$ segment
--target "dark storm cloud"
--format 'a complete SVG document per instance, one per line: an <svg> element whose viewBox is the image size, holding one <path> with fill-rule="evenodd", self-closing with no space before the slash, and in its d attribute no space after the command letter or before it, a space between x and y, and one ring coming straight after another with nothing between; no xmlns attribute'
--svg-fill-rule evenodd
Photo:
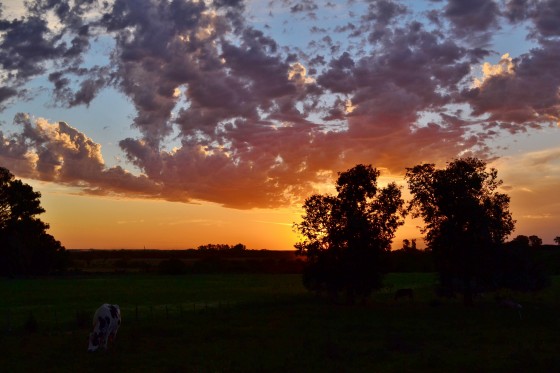
<svg viewBox="0 0 560 373"><path fill-rule="evenodd" d="M106 1L28 1L24 18L0 20L0 67L5 83L0 89L0 110L23 95L26 81L46 74L56 103L66 107L89 105L106 86L119 89L133 104L136 113L130 123L141 135L117 140L127 162L142 171L136 176L118 167L108 168L101 155L101 146L70 125L19 114L14 122L19 131L11 134L0 133L0 161L13 163L14 172L24 176L79 186L88 194L124 193L178 201L206 200L237 208L275 207L309 195L314 184L357 163L371 163L397 173L420 161L438 162L463 153L492 156L485 142L505 131L516 132L538 129L558 120L559 112L559 26L558 1L511 0L502 2L488 0L435 2L424 12L416 13L410 2L383 0L324 5L315 1L280 0L267 5L276 12L280 8L283 16L306 20L308 48L290 46L270 28L263 31L247 17L248 2L237 0L192 1L120 0ZM538 47L505 63L508 68L493 68L475 84L473 70L493 55L487 43L504 22L529 24ZM109 63L88 64L92 47L101 40L109 45ZM318 22L329 15L338 23ZM168 150L170 139L176 147Z"/></svg>

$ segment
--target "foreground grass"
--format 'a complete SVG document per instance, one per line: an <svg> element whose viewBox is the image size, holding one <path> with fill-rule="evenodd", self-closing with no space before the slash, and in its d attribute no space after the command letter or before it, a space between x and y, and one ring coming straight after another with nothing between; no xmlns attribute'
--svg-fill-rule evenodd
<svg viewBox="0 0 560 373"><path fill-rule="evenodd" d="M113 348L104 353L88 354L86 350L88 329L73 326L71 312L60 312L58 328L38 319L39 330L33 334L15 326L12 331L0 333L0 365L5 372L54 371L96 371L109 369L127 372L256 372L327 372L334 371L361 372L446 371L463 372L560 371L558 323L557 281L539 298L525 298L521 318L515 310L497 308L491 300L481 299L475 308L465 309L458 300L434 304L430 291L434 277L430 275L390 275L386 281L398 287L413 287L418 295L414 301L393 301L389 291L378 293L370 304L363 306L331 305L309 295L301 288L299 276L235 275L166 278L134 276L75 280L22 280L0 283L1 294L6 294L13 312L54 308L95 307L106 300L124 305L123 324ZM142 314L137 320L134 313L136 305L145 310L156 305L175 305L183 303L183 312ZM186 305L195 301L209 306L187 309Z"/></svg>

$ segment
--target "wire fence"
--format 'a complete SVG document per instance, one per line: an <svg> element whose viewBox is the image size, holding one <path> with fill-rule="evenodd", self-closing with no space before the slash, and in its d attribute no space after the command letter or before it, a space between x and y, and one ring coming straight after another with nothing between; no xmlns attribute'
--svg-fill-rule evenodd
<svg viewBox="0 0 560 373"><path fill-rule="evenodd" d="M1 330L2 334L8 334L25 332L30 333L45 333L50 334L92 328L95 307L87 310L83 308L55 306L23 306L19 307L3 307L0 312L2 319ZM201 302L150 305L120 305L123 323L139 323L152 320L180 320L196 313L208 312L219 313L229 310L235 304L229 301L203 301Z"/></svg>

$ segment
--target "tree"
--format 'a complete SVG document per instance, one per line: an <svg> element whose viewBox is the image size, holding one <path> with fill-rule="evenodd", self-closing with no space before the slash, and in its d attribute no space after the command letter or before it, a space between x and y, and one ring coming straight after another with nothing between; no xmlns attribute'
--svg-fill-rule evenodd
<svg viewBox="0 0 560 373"><path fill-rule="evenodd" d="M558 236L554 238L554 242L556 242L559 246L560 244L560 236Z"/></svg>
<svg viewBox="0 0 560 373"><path fill-rule="evenodd" d="M510 242L514 243L516 246L521 247L526 247L526 248L530 247L530 240L528 236L522 235L518 235Z"/></svg>
<svg viewBox="0 0 560 373"><path fill-rule="evenodd" d="M530 237L524 236L517 236L515 239L502 245L496 253L495 260L495 277L496 282L500 287L507 288L517 291L535 292L541 290L550 284L550 278L546 273L542 264L538 262L539 257L537 256L533 246L529 242Z"/></svg>
<svg viewBox="0 0 560 373"><path fill-rule="evenodd" d="M403 244L402 249L406 251L416 251L417 249L416 243L416 239L409 240L407 239L403 239Z"/></svg>
<svg viewBox="0 0 560 373"><path fill-rule="evenodd" d="M514 229L514 221L509 210L509 196L496 191L503 181L497 179L497 170L493 169L487 171L485 162L474 158L461 158L449 163L445 169L436 169L434 164L422 164L406 170L406 178L413 197L408 208L414 217L423 217L425 224L423 232L426 236L426 242L434 255L436 269L439 274L440 285L448 290L462 292L466 306L472 304L474 292L493 281L495 251Z"/></svg>
<svg viewBox="0 0 560 373"><path fill-rule="evenodd" d="M40 193L33 191L32 187L15 178L7 169L0 167L0 275L31 275L46 274L58 269L65 267L67 257L64 247L50 235L45 232L50 227L35 216L45 211L40 204Z"/></svg>
<svg viewBox="0 0 560 373"><path fill-rule="evenodd" d="M543 242L541 238L535 235L532 235L528 237L530 244L530 245L533 249L541 247Z"/></svg>
<svg viewBox="0 0 560 373"><path fill-rule="evenodd" d="M359 164L353 168L339 174L336 184L337 195L314 195L308 198L303 205L304 213L302 222L294 224L294 229L301 234L302 240L295 245L298 254L308 257L303 276L304 284L310 291L325 292L335 299L343 293L349 302L353 302L357 297L363 300L374 290L381 286L384 269L384 256L389 250L396 229L403 224L404 211L400 188L393 183L380 190L377 185L378 171L370 165Z"/></svg>

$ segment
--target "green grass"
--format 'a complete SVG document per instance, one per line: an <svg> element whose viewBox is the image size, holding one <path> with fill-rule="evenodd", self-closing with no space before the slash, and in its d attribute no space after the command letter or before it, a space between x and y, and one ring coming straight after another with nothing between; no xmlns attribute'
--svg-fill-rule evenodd
<svg viewBox="0 0 560 373"><path fill-rule="evenodd" d="M552 287L537 297L523 296L522 319L515 310L497 308L491 297L478 300L475 307L466 310L458 299L434 304L431 290L435 277L430 274L392 274L385 280L395 288L410 287L415 288L415 301L394 301L390 289L377 293L369 304L357 306L331 305L305 292L298 275L206 275L167 277L133 275L76 279L17 280L0 281L0 318L10 309L12 331L0 330L0 368L6 372L55 371L65 372L114 370L128 372L393 372L415 371L422 372L501 372L560 371L560 357L556 356L560 343L558 313L560 282L554 277ZM92 354L86 352L89 328L79 328L75 323L75 310L85 310L89 319L97 306L104 302L115 302L123 306L123 323L115 344L109 351ZM21 326L32 311L40 327L36 333L29 333ZM53 310L58 309L58 322L53 324ZM140 308L140 317L136 321L135 306Z"/></svg>

